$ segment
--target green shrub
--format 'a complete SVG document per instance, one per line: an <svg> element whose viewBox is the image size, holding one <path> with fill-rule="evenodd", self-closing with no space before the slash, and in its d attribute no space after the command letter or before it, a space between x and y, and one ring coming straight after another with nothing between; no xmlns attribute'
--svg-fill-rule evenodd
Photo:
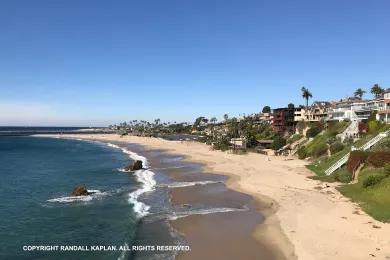
<svg viewBox="0 0 390 260"><path fill-rule="evenodd" d="M306 146L301 146L298 150L297 152L299 160L300 159L304 159L308 156L307 151L305 147Z"/></svg>
<svg viewBox="0 0 390 260"><path fill-rule="evenodd" d="M371 114L368 119L368 132L371 134L376 134L382 126L382 124L376 120L376 112L375 112Z"/></svg>
<svg viewBox="0 0 390 260"><path fill-rule="evenodd" d="M331 137L335 137L336 135L341 133L345 130L349 123L347 122L328 122L327 125L327 135Z"/></svg>
<svg viewBox="0 0 390 260"><path fill-rule="evenodd" d="M287 141L287 143L291 144L297 141L302 138L302 135L300 134L295 134L291 136Z"/></svg>
<svg viewBox="0 0 390 260"><path fill-rule="evenodd" d="M218 150L226 151L227 150L230 148L230 143L228 138L226 137L220 137L216 139L213 144L213 149Z"/></svg>
<svg viewBox="0 0 390 260"><path fill-rule="evenodd" d="M315 126L311 127L311 128L307 130L306 135L307 137L312 138L313 138L321 132L323 130L318 126Z"/></svg>
<svg viewBox="0 0 390 260"><path fill-rule="evenodd" d="M373 152L368 156L367 161L369 164L377 168L386 166L385 165L385 164L390 162L390 152Z"/></svg>
<svg viewBox="0 0 390 260"><path fill-rule="evenodd" d="M348 183L352 181L352 174L349 172L345 170L341 170L334 173L334 179L337 181L345 183Z"/></svg>
<svg viewBox="0 0 390 260"><path fill-rule="evenodd" d="M371 121L369 122L368 123L368 127L369 133L376 133L378 131L379 127L379 122L375 121Z"/></svg>
<svg viewBox="0 0 390 260"><path fill-rule="evenodd" d="M320 143L316 145L312 148L312 157L317 158L321 156L322 155L326 154L328 150L328 146L324 143Z"/></svg>
<svg viewBox="0 0 390 260"><path fill-rule="evenodd" d="M366 188L374 185L379 183L380 182L385 178L387 177L384 175L371 175L369 176L365 179L364 180L362 184L363 187Z"/></svg>
<svg viewBox="0 0 390 260"><path fill-rule="evenodd" d="M248 132L245 137L246 138L247 146L248 148L255 147L257 144L256 136L254 132L252 131L253 132Z"/></svg>
<svg viewBox="0 0 390 260"><path fill-rule="evenodd" d="M384 167L384 173L388 178L390 175L390 163L386 163Z"/></svg>
<svg viewBox="0 0 390 260"><path fill-rule="evenodd" d="M334 143L330 145L330 151L332 155L344 149L344 145L341 142L338 141L334 142Z"/></svg>
<svg viewBox="0 0 390 260"><path fill-rule="evenodd" d="M277 135L273 138L272 149L274 150L278 150L284 146L286 145L286 139L279 135Z"/></svg>

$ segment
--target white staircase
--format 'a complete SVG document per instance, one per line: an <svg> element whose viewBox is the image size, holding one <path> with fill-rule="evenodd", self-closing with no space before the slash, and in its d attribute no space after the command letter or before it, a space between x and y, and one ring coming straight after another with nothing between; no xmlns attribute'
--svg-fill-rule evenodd
<svg viewBox="0 0 390 260"><path fill-rule="evenodd" d="M301 145L307 141L306 137L305 136L303 137L292 144L291 145L291 154L294 155L298 150Z"/></svg>
<svg viewBox="0 0 390 260"><path fill-rule="evenodd" d="M356 114L352 111L351 120L351 124L341 133L337 135L341 140L342 141L349 137L353 137L357 135L359 132L359 121L360 121Z"/></svg>
<svg viewBox="0 0 390 260"><path fill-rule="evenodd" d="M364 151L367 150L376 144L384 138L388 136L390 132L390 130L387 131L382 133L379 133L378 135L371 139L359 148L356 149L356 148L352 150L360 150ZM328 175L332 174L335 171L345 164L348 160L350 153L348 153L340 159L334 164L325 171L325 174Z"/></svg>

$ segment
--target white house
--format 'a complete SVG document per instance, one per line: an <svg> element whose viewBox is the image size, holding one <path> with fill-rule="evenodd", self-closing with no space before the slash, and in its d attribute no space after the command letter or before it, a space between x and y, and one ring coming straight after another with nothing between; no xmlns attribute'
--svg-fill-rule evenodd
<svg viewBox="0 0 390 260"><path fill-rule="evenodd" d="M330 108L328 111L327 121L341 121L345 120L352 121L360 121L367 120L370 115L375 111L381 110L384 105L383 99L365 100L348 99L346 100L342 100L339 102L335 102L333 108Z"/></svg>

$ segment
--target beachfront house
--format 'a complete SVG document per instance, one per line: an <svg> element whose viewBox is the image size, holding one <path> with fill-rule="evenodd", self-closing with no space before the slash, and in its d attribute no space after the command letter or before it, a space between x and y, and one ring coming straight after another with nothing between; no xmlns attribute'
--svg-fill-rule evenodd
<svg viewBox="0 0 390 260"><path fill-rule="evenodd" d="M383 98L380 98L372 100L362 100L358 98L350 98L342 100L338 102L333 102L332 108L328 109L326 121L366 121L373 112L378 111L384 106L384 102Z"/></svg>
<svg viewBox="0 0 390 260"><path fill-rule="evenodd" d="M295 108L294 115L294 121L297 122L302 122L300 121L309 122L316 122L321 121L326 119L327 115L327 110L330 106L330 103L325 101L315 101L310 107L306 108L301 106L302 107Z"/></svg>
<svg viewBox="0 0 390 260"><path fill-rule="evenodd" d="M232 138L230 142L232 146L233 149L246 149L247 147L246 139L244 138Z"/></svg>
<svg viewBox="0 0 390 260"><path fill-rule="evenodd" d="M377 114L377 120L382 121L380 122L390 123L390 91L386 91L384 94L384 99L383 104L380 108Z"/></svg>
<svg viewBox="0 0 390 260"><path fill-rule="evenodd" d="M288 131L292 131L294 128L294 108L277 108L273 110L272 128L273 127L274 132L282 133Z"/></svg>
<svg viewBox="0 0 390 260"><path fill-rule="evenodd" d="M270 123L268 124L272 124L273 117L272 110L271 113L261 113L255 114L256 121L257 121L261 122L259 121Z"/></svg>

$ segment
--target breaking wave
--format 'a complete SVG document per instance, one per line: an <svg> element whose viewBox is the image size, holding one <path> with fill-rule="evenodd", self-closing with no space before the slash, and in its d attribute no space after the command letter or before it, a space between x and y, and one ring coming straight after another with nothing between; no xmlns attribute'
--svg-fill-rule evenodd
<svg viewBox="0 0 390 260"><path fill-rule="evenodd" d="M128 201L133 205L133 209L137 217L141 218L149 214L150 206L138 200L141 195L147 192L154 191L156 184L154 177L154 172L148 169L137 170L134 174L137 178L137 182L141 183L141 188L140 188L130 193ZM119 149L126 154L128 154L131 159L135 161L138 160L142 161L143 165L145 168L149 167L148 161L145 157L117 145L109 143L106 145L113 148ZM117 169L120 171L126 171L123 169Z"/></svg>
<svg viewBox="0 0 390 260"><path fill-rule="evenodd" d="M102 192L98 190L88 190L89 193L93 193L92 194L84 196L66 196L52 199L46 200L49 202L68 203L76 202L81 201L85 202L90 201L94 199L99 198L109 194L106 192Z"/></svg>

